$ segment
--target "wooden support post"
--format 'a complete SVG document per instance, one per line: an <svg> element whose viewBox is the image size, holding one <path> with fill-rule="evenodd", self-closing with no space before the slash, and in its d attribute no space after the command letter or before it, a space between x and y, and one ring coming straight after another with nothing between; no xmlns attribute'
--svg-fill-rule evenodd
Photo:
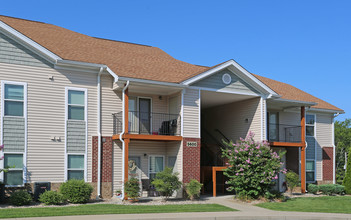
<svg viewBox="0 0 351 220"><path fill-rule="evenodd" d="M216 171L215 167L212 167L212 174L213 188L213 197L216 197Z"/></svg>
<svg viewBox="0 0 351 220"><path fill-rule="evenodd" d="M306 153L305 148L306 150L305 139L305 134L306 130L305 125L305 106L301 107L301 145L302 143L301 152L301 193L305 193L306 191Z"/></svg>

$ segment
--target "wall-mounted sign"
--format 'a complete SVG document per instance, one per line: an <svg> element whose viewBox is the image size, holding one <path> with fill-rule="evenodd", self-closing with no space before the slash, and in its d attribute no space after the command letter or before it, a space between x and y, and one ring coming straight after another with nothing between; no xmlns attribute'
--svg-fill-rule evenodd
<svg viewBox="0 0 351 220"><path fill-rule="evenodd" d="M187 141L186 146L189 147L197 147L198 146L198 142L194 141Z"/></svg>

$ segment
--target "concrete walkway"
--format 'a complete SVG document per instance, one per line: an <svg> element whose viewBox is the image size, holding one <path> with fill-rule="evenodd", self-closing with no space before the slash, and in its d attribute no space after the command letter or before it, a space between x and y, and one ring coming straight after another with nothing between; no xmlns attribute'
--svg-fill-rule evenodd
<svg viewBox="0 0 351 220"><path fill-rule="evenodd" d="M141 219L157 219L174 220L178 219L189 220L201 219L206 220L228 220L233 219L248 220L252 219L273 220L302 220L306 219L310 220L325 219L351 220L351 214L342 214L320 213L291 212L274 211L262 208L232 200L230 196L215 197L217 198L210 197L206 198L209 203L215 203L239 210L235 212L195 213L170 213L148 214L125 214L103 215L75 216L46 217L34 218L25 218L25 220L32 220L36 219L43 220L66 220L70 219L75 220L92 220L99 219L108 220L123 219L127 220L134 219L132 220ZM24 218L18 218L22 220Z"/></svg>

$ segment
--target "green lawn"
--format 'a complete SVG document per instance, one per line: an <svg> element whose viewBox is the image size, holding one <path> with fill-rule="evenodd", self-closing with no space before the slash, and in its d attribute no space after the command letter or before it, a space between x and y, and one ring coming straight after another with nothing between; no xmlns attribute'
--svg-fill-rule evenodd
<svg viewBox="0 0 351 220"><path fill-rule="evenodd" d="M233 211L238 211L221 205L215 204L198 204L176 205L125 205L103 204L94 204L92 205L88 204L86 205L59 207L21 208L14 208L0 209L0 218L10 218L33 217L56 216L86 215L91 215L114 214L130 214L153 213L166 213L189 212L210 212Z"/></svg>
<svg viewBox="0 0 351 220"><path fill-rule="evenodd" d="M294 198L289 200L285 202L277 203L279 202L269 202L265 203L257 204L257 206L273 210L282 211L288 211L309 212L313 212L336 213L346 213L351 214L351 196L324 196L322 197L314 197Z"/></svg>

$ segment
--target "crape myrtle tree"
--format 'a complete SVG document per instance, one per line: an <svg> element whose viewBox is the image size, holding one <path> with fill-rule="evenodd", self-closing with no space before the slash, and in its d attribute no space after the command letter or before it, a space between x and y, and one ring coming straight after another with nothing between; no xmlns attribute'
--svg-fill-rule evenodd
<svg viewBox="0 0 351 220"><path fill-rule="evenodd" d="M242 199L256 199L265 195L271 188L274 183L274 180L277 180L279 172L286 173L286 169L282 169L282 164L281 159L282 153L279 155L271 150L267 141L259 142L254 142L254 132L250 132L245 139L240 138L235 145L233 142L227 143L226 142L227 148L223 149L223 157L227 158L227 167L224 171L224 175L230 179L226 182L229 186L226 190L235 192L236 196Z"/></svg>

